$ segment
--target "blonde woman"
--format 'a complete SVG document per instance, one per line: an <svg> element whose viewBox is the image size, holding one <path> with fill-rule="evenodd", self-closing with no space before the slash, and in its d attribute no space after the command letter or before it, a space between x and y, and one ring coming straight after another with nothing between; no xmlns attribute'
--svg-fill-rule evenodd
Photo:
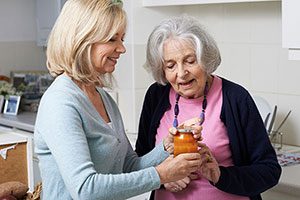
<svg viewBox="0 0 300 200"><path fill-rule="evenodd" d="M110 96L103 90L102 86L109 86L112 78L111 74L115 69L118 59L126 50L123 44L126 26L126 15L123 9L121 1L103 0L67 0L54 26L49 38L47 50L47 65L50 72L56 79L42 97L38 112L34 135L36 152L39 158L39 164L43 185L43 199L49 200L60 199L64 200L73 199L91 200L102 199L125 199L152 190L159 188L161 184L181 179L198 169L201 164L200 154L196 153L186 154L173 158L165 149L172 144L172 133L158 147L148 154L142 157L138 157L131 147L125 133L122 120L117 106ZM200 137L200 126L195 126L195 139Z"/></svg>

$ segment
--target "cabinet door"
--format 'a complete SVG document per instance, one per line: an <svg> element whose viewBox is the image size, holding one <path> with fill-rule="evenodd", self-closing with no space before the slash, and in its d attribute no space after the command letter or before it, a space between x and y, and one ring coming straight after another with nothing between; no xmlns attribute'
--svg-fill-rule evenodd
<svg viewBox="0 0 300 200"><path fill-rule="evenodd" d="M300 1L298 0L282 0L282 38L283 46L284 48L295 49L299 49L300 51L300 11L299 13L300 5Z"/></svg>
<svg viewBox="0 0 300 200"><path fill-rule="evenodd" d="M14 130L15 134L18 134L22 136L27 138L28 142L29 140L32 148L29 150L33 153L31 153L30 162L32 166L32 172L31 177L30 177L33 184L33 186L35 186L42 181L39 168L39 160L37 156L34 151L34 137L32 132L23 131L19 130Z"/></svg>
<svg viewBox="0 0 300 200"><path fill-rule="evenodd" d="M33 152L32 139L22 134L20 134L14 131L9 131L0 129L0 155L1 153L0 162L0 183L11 181L18 181L28 185L30 191L34 191L33 170L33 160L32 162Z"/></svg>
<svg viewBox="0 0 300 200"><path fill-rule="evenodd" d="M46 46L49 33L50 33L53 26L59 14L62 7L66 1L67 0L36 0L36 12L37 32L37 45L40 46Z"/></svg>

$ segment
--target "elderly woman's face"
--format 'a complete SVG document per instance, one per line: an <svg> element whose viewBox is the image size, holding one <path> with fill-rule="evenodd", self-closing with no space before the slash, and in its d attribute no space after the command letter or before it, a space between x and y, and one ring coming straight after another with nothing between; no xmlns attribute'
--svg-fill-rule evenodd
<svg viewBox="0 0 300 200"><path fill-rule="evenodd" d="M121 54L125 53L126 50L123 44L125 33L125 29L121 29L106 43L95 43L92 45L91 52L91 57L93 66L95 67L97 71L103 74L112 72L115 70L115 66Z"/></svg>
<svg viewBox="0 0 300 200"><path fill-rule="evenodd" d="M186 98L197 98L203 95L206 79L207 81L207 74L202 68L201 64L197 62L195 51L191 43L181 39L176 38L172 38L165 41L163 46L163 50L164 68L165 76L168 81L177 93Z"/></svg>

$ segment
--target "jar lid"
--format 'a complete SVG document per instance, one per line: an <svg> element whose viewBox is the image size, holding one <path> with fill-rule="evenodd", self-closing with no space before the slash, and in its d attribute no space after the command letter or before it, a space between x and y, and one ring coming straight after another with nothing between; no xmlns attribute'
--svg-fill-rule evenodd
<svg viewBox="0 0 300 200"><path fill-rule="evenodd" d="M193 131L193 129L191 128L177 128L177 132L182 133L187 133L185 132L189 133L192 133Z"/></svg>

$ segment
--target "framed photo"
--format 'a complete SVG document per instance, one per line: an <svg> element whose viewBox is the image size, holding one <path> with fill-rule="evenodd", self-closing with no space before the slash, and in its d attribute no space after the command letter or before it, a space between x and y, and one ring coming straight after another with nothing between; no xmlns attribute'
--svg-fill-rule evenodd
<svg viewBox="0 0 300 200"><path fill-rule="evenodd" d="M21 97L19 96L14 96L10 95L8 99L6 99L4 108L4 112L3 112L4 114L17 115L20 102Z"/></svg>
<svg viewBox="0 0 300 200"><path fill-rule="evenodd" d="M47 71L11 71L11 78L13 86L19 91L23 91L23 95L22 97L26 99L39 99L50 85L54 79L53 78Z"/></svg>

